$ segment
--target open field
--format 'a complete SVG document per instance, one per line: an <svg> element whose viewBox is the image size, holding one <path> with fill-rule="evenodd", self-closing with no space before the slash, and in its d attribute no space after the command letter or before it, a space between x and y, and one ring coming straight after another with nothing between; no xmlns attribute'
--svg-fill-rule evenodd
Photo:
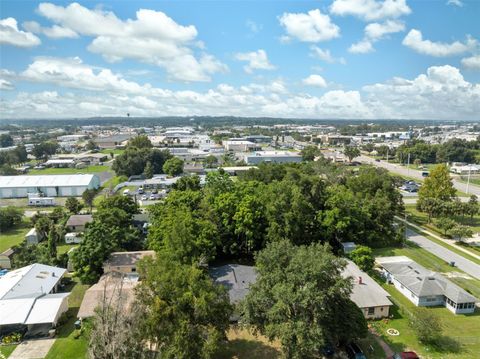
<svg viewBox="0 0 480 359"><path fill-rule="evenodd" d="M45 175L68 174L85 174L103 172L110 171L110 167L103 165L96 165L90 166L80 169L72 168L53 168L37 169L33 169L28 172L28 175Z"/></svg>
<svg viewBox="0 0 480 359"><path fill-rule="evenodd" d="M21 224L10 230L0 233L0 253L11 247L20 243L24 240L24 237L31 227L30 221L24 218Z"/></svg>
<svg viewBox="0 0 480 359"><path fill-rule="evenodd" d="M45 359L61 359L65 358L72 359L85 359L86 357L88 343L86 335L82 335L75 339L75 331L74 324L77 319L76 316L77 313L86 290L90 286L81 284L78 279L74 278L69 299L68 319L66 323L61 326L58 330L56 340L54 344Z"/></svg>
<svg viewBox="0 0 480 359"><path fill-rule="evenodd" d="M123 153L126 150L122 149L103 149L99 151L99 153L106 154L110 156L110 153L113 153L114 155L118 155Z"/></svg>

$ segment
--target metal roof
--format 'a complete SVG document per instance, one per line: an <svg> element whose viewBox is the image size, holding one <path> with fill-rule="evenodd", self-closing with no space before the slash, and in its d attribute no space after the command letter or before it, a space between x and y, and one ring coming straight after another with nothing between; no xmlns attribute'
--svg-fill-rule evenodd
<svg viewBox="0 0 480 359"><path fill-rule="evenodd" d="M31 309L30 314L23 324L34 324L53 323L57 318L58 314L61 309L62 304L64 300L70 293L59 293L55 294L51 294L38 298Z"/></svg>
<svg viewBox="0 0 480 359"><path fill-rule="evenodd" d="M88 186L92 181L96 175L90 174L75 174L71 175L40 175L0 176L0 188L10 188L33 187L54 187L77 186Z"/></svg>
<svg viewBox="0 0 480 359"><path fill-rule="evenodd" d="M45 265L36 263L31 265L15 270L9 272L0 278L0 300L22 298L36 297L43 294L48 294L55 286L66 272L66 269Z"/></svg>

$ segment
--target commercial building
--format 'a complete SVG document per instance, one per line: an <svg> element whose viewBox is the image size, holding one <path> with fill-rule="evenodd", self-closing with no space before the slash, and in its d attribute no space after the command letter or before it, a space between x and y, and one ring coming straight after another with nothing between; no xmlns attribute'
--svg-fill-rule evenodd
<svg viewBox="0 0 480 359"><path fill-rule="evenodd" d="M474 313L476 298L471 295L438 273L426 269L409 258L405 256L395 256L393 257L380 257L375 260L382 269L384 276L388 282L393 284L401 293L417 306L444 306L455 314L459 314Z"/></svg>
<svg viewBox="0 0 480 359"><path fill-rule="evenodd" d="M97 189L100 185L100 180L97 175L89 174L75 174L73 175L41 175L3 176L0 177L0 198L17 198L28 197L28 194L35 193L40 193L45 196L49 197L66 196L81 196L84 191L88 189Z"/></svg>
<svg viewBox="0 0 480 359"><path fill-rule="evenodd" d="M356 264L349 260L346 267L342 273L343 276L352 278L353 286L350 298L361 310L365 318L370 319L375 319L388 317L390 308L393 304L389 299L389 293L384 290L381 286L366 273L361 270Z"/></svg>
<svg viewBox="0 0 480 359"><path fill-rule="evenodd" d="M259 150L262 148L257 144L253 142L244 140L229 140L227 141L223 141L224 146L227 151L240 152L245 152Z"/></svg>
<svg viewBox="0 0 480 359"><path fill-rule="evenodd" d="M291 162L297 163L302 161L302 157L299 153L295 152L283 151L258 151L251 154L244 155L244 160L247 165L256 165L263 162L280 163L293 163Z"/></svg>
<svg viewBox="0 0 480 359"><path fill-rule="evenodd" d="M69 293L57 293L58 286L66 271L65 269L36 263L13 271L9 272L0 278L0 335L16 331L28 330L28 334L33 335L45 335L56 325L60 317L68 308L68 297Z"/></svg>

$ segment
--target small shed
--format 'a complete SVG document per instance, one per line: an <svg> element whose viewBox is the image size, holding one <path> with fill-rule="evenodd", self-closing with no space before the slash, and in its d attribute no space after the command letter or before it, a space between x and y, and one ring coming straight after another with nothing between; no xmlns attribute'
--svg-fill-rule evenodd
<svg viewBox="0 0 480 359"><path fill-rule="evenodd" d="M39 243L41 239L40 236L35 228L31 228L29 232L25 235L25 240L29 245L33 244L37 244Z"/></svg>
<svg viewBox="0 0 480 359"><path fill-rule="evenodd" d="M67 233L64 238L66 244L76 244L81 243L83 239L78 233L73 232L71 233Z"/></svg>
<svg viewBox="0 0 480 359"><path fill-rule="evenodd" d="M14 253L14 249L10 248L5 251L1 253L0 254L0 268L3 269L11 269L11 259Z"/></svg>

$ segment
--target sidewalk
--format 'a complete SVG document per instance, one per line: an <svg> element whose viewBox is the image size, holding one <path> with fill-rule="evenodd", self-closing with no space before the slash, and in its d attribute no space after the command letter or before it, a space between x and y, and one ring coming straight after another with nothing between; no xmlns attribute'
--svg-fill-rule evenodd
<svg viewBox="0 0 480 359"><path fill-rule="evenodd" d="M424 228L413 223L408 221L405 221L403 218L396 216L396 219L401 221L401 222L405 223L414 228L432 237L445 243L446 244L451 246L469 255L470 256L480 260L480 255L478 255L472 252L467 250L461 246L457 245L454 240L448 239L446 239L436 234L429 231Z"/></svg>

